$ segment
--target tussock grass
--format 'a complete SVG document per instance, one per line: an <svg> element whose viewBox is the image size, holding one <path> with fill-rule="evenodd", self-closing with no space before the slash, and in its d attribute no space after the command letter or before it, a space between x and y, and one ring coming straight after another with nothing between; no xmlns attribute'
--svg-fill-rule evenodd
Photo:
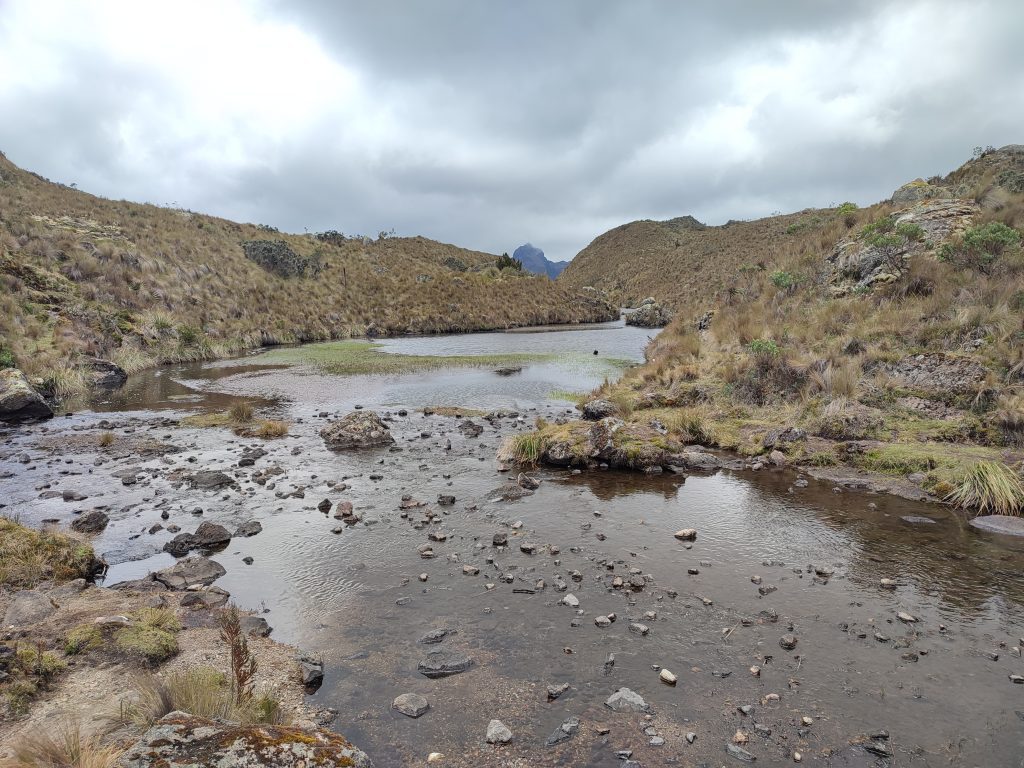
<svg viewBox="0 0 1024 768"><path fill-rule="evenodd" d="M124 751L115 745L104 744L99 735L85 735L78 720L67 720L19 738L12 746L13 756L3 764L12 768L111 768Z"/></svg>
<svg viewBox="0 0 1024 768"><path fill-rule="evenodd" d="M213 668L200 667L169 674L162 678L146 677L136 683L137 695L134 699L122 703L119 719L124 722L147 728L170 712L180 710L202 718L247 723L269 723L276 724L284 722L284 715L277 700L268 693L258 693L250 700L240 705L235 700L227 676Z"/></svg>
<svg viewBox="0 0 1024 768"><path fill-rule="evenodd" d="M499 457L506 461L510 461L520 465L535 466L539 463L546 447L545 437L538 431L517 435L507 438Z"/></svg>
<svg viewBox="0 0 1024 768"><path fill-rule="evenodd" d="M1019 473L1002 463L994 461L979 461L968 468L962 475L953 491L946 496L945 500L959 507L974 511L980 514L1019 515L1024 511L1024 481Z"/></svg>
<svg viewBox="0 0 1024 768"><path fill-rule="evenodd" d="M247 423L252 421L254 414L252 406L247 403L241 402L237 402L231 406L228 412L228 416L233 422L240 423Z"/></svg>
<svg viewBox="0 0 1024 768"><path fill-rule="evenodd" d="M263 439L272 439L284 437L288 434L289 428L289 424L283 421L269 420L265 420L260 422L254 433L256 437Z"/></svg>
<svg viewBox="0 0 1024 768"><path fill-rule="evenodd" d="M30 588L45 580L63 582L78 578L87 578L91 575L95 560L92 548L86 543L68 534L32 529L8 518L0 517L0 584L12 588Z"/></svg>

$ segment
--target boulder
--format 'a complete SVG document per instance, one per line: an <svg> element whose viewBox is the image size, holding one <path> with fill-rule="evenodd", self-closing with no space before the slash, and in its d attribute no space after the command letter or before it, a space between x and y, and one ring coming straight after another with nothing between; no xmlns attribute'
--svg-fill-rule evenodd
<svg viewBox="0 0 1024 768"><path fill-rule="evenodd" d="M98 358L88 358L85 362L90 370L90 382L95 387L105 389L118 389L126 383L128 375L124 369L112 362Z"/></svg>
<svg viewBox="0 0 1024 768"><path fill-rule="evenodd" d="M429 703L425 696L414 693L407 693L400 695L394 699L392 706L395 710L411 718L417 718L426 713L429 709Z"/></svg>
<svg viewBox="0 0 1024 768"><path fill-rule="evenodd" d="M17 627L34 624L45 619L55 611L56 607L49 597L41 593L28 590L24 590L16 593L12 602L5 613L3 623L4 627L13 626Z"/></svg>
<svg viewBox="0 0 1024 768"><path fill-rule="evenodd" d="M295 768L302 766L372 768L372 763L367 755L338 734L323 729L264 724L244 725L204 719L176 710L162 718L140 737L114 764L115 768L150 768L156 764L165 768L183 768L197 766L245 766L249 768Z"/></svg>
<svg viewBox="0 0 1024 768"><path fill-rule="evenodd" d="M1024 536L1024 517L1001 515L985 515L973 518L969 524L973 527L980 530L1007 535L1016 536Z"/></svg>
<svg viewBox="0 0 1024 768"><path fill-rule="evenodd" d="M473 664L473 659L459 652L444 650L436 650L431 652L419 663L417 668L420 674L432 679L446 677L467 671Z"/></svg>
<svg viewBox="0 0 1024 768"><path fill-rule="evenodd" d="M240 625L243 632L249 636L262 637L266 637L271 634L272 629L267 621L263 617L251 615L244 615L240 617Z"/></svg>
<svg viewBox="0 0 1024 768"><path fill-rule="evenodd" d="M239 525L234 534L235 537L249 537L254 536L263 531L260 521L248 521Z"/></svg>
<svg viewBox="0 0 1024 768"><path fill-rule="evenodd" d="M197 546L204 548L213 548L227 544L231 540L231 535L227 529L220 525L208 522L204 522L199 525L194 535Z"/></svg>
<svg viewBox="0 0 1024 768"><path fill-rule="evenodd" d="M173 590L186 590L196 586L206 586L211 584L226 573L225 568L215 561L199 556L193 556L184 559L170 567L153 574L153 578Z"/></svg>
<svg viewBox="0 0 1024 768"><path fill-rule="evenodd" d="M341 419L333 422L320 430L320 435L329 448L333 450L359 449L393 444L395 442L388 427L375 412L366 410L351 412Z"/></svg>
<svg viewBox="0 0 1024 768"><path fill-rule="evenodd" d="M493 718L488 725L485 739L488 744L504 744L510 742L513 737L511 730L503 723L499 720Z"/></svg>
<svg viewBox="0 0 1024 768"><path fill-rule="evenodd" d="M31 386L23 373L16 368L0 369L0 421L15 422L30 421L51 418L53 413L40 394Z"/></svg>
<svg viewBox="0 0 1024 768"><path fill-rule="evenodd" d="M235 483L234 479L222 472L217 471L203 470L192 474L188 479L189 485L194 488L202 490L215 490Z"/></svg>
<svg viewBox="0 0 1024 768"><path fill-rule="evenodd" d="M903 185L894 192L891 197L892 202L905 204L918 202L934 198L951 198L950 190L944 187L933 185L921 179L917 179L913 181Z"/></svg>
<svg viewBox="0 0 1024 768"><path fill-rule="evenodd" d="M667 309L652 300L648 303L644 303L641 307L630 314L626 315L625 322L628 325L647 328L660 328L668 325L672 318L672 313Z"/></svg>
<svg viewBox="0 0 1024 768"><path fill-rule="evenodd" d="M94 534L102 532L107 526L109 522L109 517L102 510L93 510L74 519L70 525L71 529L80 533Z"/></svg>

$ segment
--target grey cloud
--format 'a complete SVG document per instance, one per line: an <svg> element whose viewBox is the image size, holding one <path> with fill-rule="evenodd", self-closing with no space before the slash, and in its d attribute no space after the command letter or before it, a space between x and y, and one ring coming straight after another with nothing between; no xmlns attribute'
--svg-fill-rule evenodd
<svg viewBox="0 0 1024 768"><path fill-rule="evenodd" d="M27 168L108 196L169 203L297 231L333 228L365 234L388 228L500 253L530 240L554 259L569 258L603 230L629 220L692 214L711 223L850 200L869 204L911 178L946 172L965 160L974 145L1019 142L1024 116L1024 62L1013 39L1024 13L1013 0L972 3L966 28L945 28L943 20L962 18L966 5L954 2L908 3L806 0L774 3L565 0L488 3L474 0L299 2L256 3L247 10L258 22L291 24L318 42L329 57L356 77L361 95L356 103L330 91L318 95L320 112L277 136L240 117L227 135L208 128L200 112L193 124L174 72L127 67L114 52L85 39L63 49L36 52L60 73L56 79L6 88L0 72L0 112L18 117L0 122L0 148ZM0 24L0 42L25 32Z"/></svg>

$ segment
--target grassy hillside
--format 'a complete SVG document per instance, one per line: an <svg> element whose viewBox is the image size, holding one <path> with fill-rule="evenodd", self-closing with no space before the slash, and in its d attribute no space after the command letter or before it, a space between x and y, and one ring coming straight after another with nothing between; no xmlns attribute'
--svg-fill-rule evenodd
<svg viewBox="0 0 1024 768"><path fill-rule="evenodd" d="M158 362L221 356L258 345L393 334L463 331L611 319L617 315L604 301L541 277L496 267L497 256L416 237L352 238L334 232L297 235L180 210L101 198L49 181L19 168L0 154L0 365L16 364L60 394L82 387L81 362L87 355L111 359L132 371Z"/></svg>
<svg viewBox="0 0 1024 768"><path fill-rule="evenodd" d="M988 151L944 178L911 182L883 203L859 211L853 205L719 228L690 230L679 239L721 249L702 268L685 248L673 262L686 263L686 271L660 284L672 293L677 319L649 345L646 364L595 393L612 402L629 427L623 436L657 433L654 439L724 447L752 456L779 451L775 459L824 467L844 466L903 477L927 492L974 509L1020 512L1024 506L1024 486L1020 473L1024 435L1024 188L1024 147ZM638 275L669 253L667 225L642 221L601 236L573 265L577 279L617 237L640 253ZM658 295L652 282L620 289ZM540 446L565 427L552 426L540 433ZM629 257L624 252L614 270L628 268ZM706 282L720 290L696 293Z"/></svg>

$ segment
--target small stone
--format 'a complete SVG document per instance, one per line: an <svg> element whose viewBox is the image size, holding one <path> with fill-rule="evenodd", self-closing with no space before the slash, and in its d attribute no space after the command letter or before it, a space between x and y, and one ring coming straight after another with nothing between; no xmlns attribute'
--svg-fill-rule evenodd
<svg viewBox="0 0 1024 768"><path fill-rule="evenodd" d="M685 739L688 744L693 744L697 738L697 734L694 732L687 732L685 735Z"/></svg>
<svg viewBox="0 0 1024 768"><path fill-rule="evenodd" d="M880 587L886 589L896 589L896 584L895 580L888 578L881 578L880 581Z"/></svg>
<svg viewBox="0 0 1024 768"><path fill-rule="evenodd" d="M418 577L419 581L422 582L426 582L428 579L428 574L426 573L420 573Z"/></svg>
<svg viewBox="0 0 1024 768"><path fill-rule="evenodd" d="M897 613L897 618L901 621L905 623L915 623L919 620L916 617L906 612L901 611Z"/></svg>
<svg viewBox="0 0 1024 768"><path fill-rule="evenodd" d="M806 726L810 726L813 725L813 718L806 716L805 716L801 718L801 722Z"/></svg>
<svg viewBox="0 0 1024 768"><path fill-rule="evenodd" d="M462 570L464 575L479 575L480 570L477 566L466 564L468 565L464 565Z"/></svg>
<svg viewBox="0 0 1024 768"><path fill-rule="evenodd" d="M493 718L489 723L486 733L486 742L492 744L504 744L510 742L513 737L511 730L499 720Z"/></svg>
<svg viewBox="0 0 1024 768"><path fill-rule="evenodd" d="M672 686L676 685L677 681L677 676L667 669L662 668L659 674L659 679L664 683L668 685Z"/></svg>
<svg viewBox="0 0 1024 768"><path fill-rule="evenodd" d="M634 623L629 624L629 629L630 631L643 636L647 635L651 629L647 625L640 623Z"/></svg>
<svg viewBox="0 0 1024 768"><path fill-rule="evenodd" d="M575 608L579 606L579 600L573 593L568 593L564 595L560 602L565 605Z"/></svg>
<svg viewBox="0 0 1024 768"><path fill-rule="evenodd" d="M694 541L697 536L697 529L685 528L677 531L674 535L675 538L682 541Z"/></svg>
<svg viewBox="0 0 1024 768"><path fill-rule="evenodd" d="M608 618L607 616L597 616L594 621L595 625L601 628L606 628L610 626L612 622Z"/></svg>
<svg viewBox="0 0 1024 768"><path fill-rule="evenodd" d="M793 761L799 764L802 760L802 756L800 752L797 751L793 753Z"/></svg>
<svg viewBox="0 0 1024 768"><path fill-rule="evenodd" d="M780 647L786 650L791 650L795 648L798 641L797 637L792 634L785 634L780 638L779 643Z"/></svg>
<svg viewBox="0 0 1024 768"><path fill-rule="evenodd" d="M570 686L568 683L564 683L557 685L547 685L547 697L550 702L557 699L563 694L569 690Z"/></svg>

